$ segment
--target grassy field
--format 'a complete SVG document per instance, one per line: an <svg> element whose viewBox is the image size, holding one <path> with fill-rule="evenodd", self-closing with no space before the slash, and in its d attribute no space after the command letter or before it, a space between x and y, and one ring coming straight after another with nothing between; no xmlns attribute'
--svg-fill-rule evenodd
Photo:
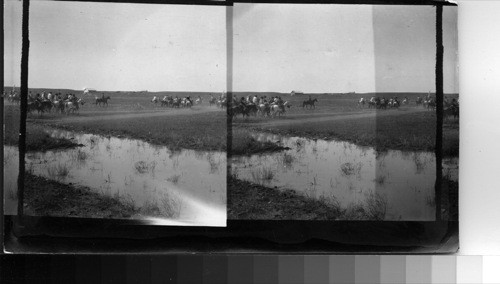
<svg viewBox="0 0 500 284"><path fill-rule="evenodd" d="M311 95L319 100L316 109L302 109L301 102L309 96L290 97L288 94L285 99L290 101L293 106L284 117L278 118L257 117L245 118L236 118L233 122L234 129L250 129L288 135L307 137L308 138L329 140L333 139L347 141L364 146L371 146L381 151L387 150L424 151L435 151L436 114L432 111L427 111L415 105L415 98L426 94L398 94L399 98L409 97L412 102L409 106L403 106L397 110L377 110L358 107L357 103L360 97L367 99L375 94L337 95ZM457 119L450 118L445 120L443 127L443 152L446 157L457 157L459 153L459 124ZM395 94L379 94L379 96L391 97ZM457 95L447 95L452 98Z"/></svg>
<svg viewBox="0 0 500 284"><path fill-rule="evenodd" d="M29 149L42 150L43 145L52 145L47 142L48 138L40 139L44 135L43 126L56 127L74 131L139 139L155 144L176 149L214 150L225 151L227 138L226 112L208 104L208 100L211 94L218 97L219 93L159 92L155 93L141 92L100 92L86 96L80 91L57 89L52 89L51 92L74 93L88 102L81 106L78 114L69 116L55 113L33 114L28 114L27 124L28 132L27 139L29 143L41 142ZM170 109L150 102L154 95L162 98L166 95L183 97L190 96L195 99L201 96L205 101L200 105L196 105L189 109ZM6 144L15 144L17 137L17 123L13 126L9 123L15 119L19 120L19 106L6 104L5 110L9 115L6 119ZM112 97L107 107L95 106L93 97L103 95ZM49 89L29 89L35 94Z"/></svg>
<svg viewBox="0 0 500 284"><path fill-rule="evenodd" d="M245 125L255 130L295 136L329 140L333 139L346 141L363 146L370 146L380 151L390 150L421 151L434 151L435 147L436 121L435 113L431 112L403 114L398 115L396 119L391 116L376 116L375 119L371 118L361 118L319 122L305 122L298 124L276 125ZM458 156L458 150L459 144L458 121L447 121L444 126L443 143L443 152L445 156L453 157Z"/></svg>
<svg viewBox="0 0 500 284"><path fill-rule="evenodd" d="M27 124L26 135L26 147L27 151L44 151L56 149L65 149L75 147L79 145L65 138L53 138L43 131L43 128L37 125ZM13 106L6 106L4 109L4 144L6 145L17 146L19 139L20 115L18 108Z"/></svg>
<svg viewBox="0 0 500 284"><path fill-rule="evenodd" d="M89 121L67 120L56 120L36 121L37 124L42 124L74 131L89 133L99 134L107 136L126 137L146 141L153 144L166 146L172 149L180 149L211 150L226 151L226 139L227 128L225 112L196 113L194 112L190 114L169 116L127 118L108 120L93 120Z"/></svg>

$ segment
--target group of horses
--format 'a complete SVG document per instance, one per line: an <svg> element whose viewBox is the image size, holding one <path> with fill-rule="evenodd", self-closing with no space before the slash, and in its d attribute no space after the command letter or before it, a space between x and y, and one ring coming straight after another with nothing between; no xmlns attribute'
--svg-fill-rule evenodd
<svg viewBox="0 0 500 284"><path fill-rule="evenodd" d="M189 96L185 97L174 97L169 95L165 95L161 100L159 96L155 96L151 99L151 103L156 104L154 105L158 104L162 107L177 108L190 108L194 105L202 105L204 101L203 97L199 96L194 99ZM210 106L216 106L224 110L227 106L227 101L225 93L217 97L211 94L208 102Z"/></svg>
<svg viewBox="0 0 500 284"><path fill-rule="evenodd" d="M404 98L401 102L397 97L393 97L388 99L384 97L371 97L370 100L365 100L364 98L360 98L360 99L357 103L359 108L364 108L367 104L369 109L370 108L381 109L394 108L398 108L402 105L409 105L410 102L408 98Z"/></svg>
<svg viewBox="0 0 500 284"><path fill-rule="evenodd" d="M160 100L159 96L154 96L150 103L152 103L156 104L155 105L159 103L161 107L180 108L191 108L193 105L193 100L189 96L180 98L179 97L165 96ZM196 104L201 104L202 102L202 98L198 97L195 101Z"/></svg>
<svg viewBox="0 0 500 284"><path fill-rule="evenodd" d="M229 115L235 117L240 114L244 117L255 116L259 115L263 117L274 117L284 115L291 105L288 101L284 101L279 97L273 97L268 100L265 96L260 97L260 98L254 95L249 95L238 100L236 96L233 96L233 105L230 110Z"/></svg>
<svg viewBox="0 0 500 284"><path fill-rule="evenodd" d="M5 99L6 97L8 101L12 103L16 103L19 104L20 102L20 97L18 93L14 91L8 93L8 95L4 90L3 96Z"/></svg>
<svg viewBox="0 0 500 284"><path fill-rule="evenodd" d="M406 97L401 101L396 97L391 98L387 99L384 97L371 97L368 101L361 97L357 104L359 108L364 108L367 103L368 108L382 109L393 108L398 108L403 105L410 105L410 100ZM446 96L443 101L443 108L445 117L451 117L458 118L459 114L459 105L458 100L454 98L450 101ZM422 97L417 97L414 104L418 107L422 107L428 110L436 110L436 98L430 95Z"/></svg>
<svg viewBox="0 0 500 284"><path fill-rule="evenodd" d="M216 106L219 108L223 109L227 108L227 98L225 94L226 93L224 93L217 97L210 95L209 104L211 106Z"/></svg>
<svg viewBox="0 0 500 284"><path fill-rule="evenodd" d="M47 112L48 113L54 112L68 115L72 113L74 114L78 112L81 105L85 105L85 101L81 98L79 98L72 94L68 96L58 96L42 97L38 96L34 98L28 95L27 111L28 113L37 112L40 116Z"/></svg>

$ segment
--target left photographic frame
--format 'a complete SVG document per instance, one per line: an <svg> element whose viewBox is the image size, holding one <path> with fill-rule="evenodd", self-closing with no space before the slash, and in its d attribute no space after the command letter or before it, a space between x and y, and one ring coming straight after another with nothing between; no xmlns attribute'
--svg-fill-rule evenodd
<svg viewBox="0 0 500 284"><path fill-rule="evenodd" d="M41 1L31 2L29 8L29 56L28 87L26 108L21 107L20 79L23 3L18 1L7 1L4 6L5 43L4 60L4 215L17 215L20 202L24 216L63 217L135 221L146 225L226 227L226 163L227 117L223 104L226 86L226 10L225 6ZM22 115L26 115L26 149L20 153L18 146ZM18 189L19 155L24 157L24 187ZM22 189L22 202L17 198Z"/></svg>

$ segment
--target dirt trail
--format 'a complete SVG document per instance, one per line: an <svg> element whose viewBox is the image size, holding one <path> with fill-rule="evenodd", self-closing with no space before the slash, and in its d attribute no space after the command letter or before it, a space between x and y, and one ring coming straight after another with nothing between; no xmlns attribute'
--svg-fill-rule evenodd
<svg viewBox="0 0 500 284"><path fill-rule="evenodd" d="M258 125L263 126L276 126L307 123L316 122L335 121L348 119L369 118L374 118L384 116L394 116L406 114L422 112L428 110L420 108L411 108L413 109L397 110L386 110L367 112L359 112L347 114L335 114L331 116L325 116L322 113L320 117L297 118L297 119L294 118L299 116L291 116L295 119L277 120L270 120L262 122L257 123Z"/></svg>
<svg viewBox="0 0 500 284"><path fill-rule="evenodd" d="M220 109L212 108L205 108L201 109L168 109L164 111L143 112L133 113L124 113L121 111L117 113L110 112L106 113L97 113L93 116L86 116L90 113L82 113L82 115L60 116L53 118L43 120L45 121L56 120L60 121L61 119L66 122L76 121L80 122L84 121L107 120L112 120L125 119L136 118L159 117L168 116L187 115L207 113L221 111Z"/></svg>

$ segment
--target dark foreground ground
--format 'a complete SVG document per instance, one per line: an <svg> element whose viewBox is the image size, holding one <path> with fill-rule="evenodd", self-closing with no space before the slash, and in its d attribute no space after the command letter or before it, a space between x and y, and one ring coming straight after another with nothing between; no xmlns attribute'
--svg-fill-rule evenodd
<svg viewBox="0 0 500 284"><path fill-rule="evenodd" d="M138 213L138 210L133 205L114 197L96 193L87 187L67 185L29 174L27 174L25 180L25 193L24 210L27 215L41 216L64 217L99 218L108 218L112 219L129 218Z"/></svg>
<svg viewBox="0 0 500 284"><path fill-rule="evenodd" d="M228 219L235 220L241 219L244 220L377 220L381 221L384 217L386 204L377 200L373 200L367 204L363 205L356 204L345 208L340 207L334 200L318 199L310 198L299 194L292 190L283 190L275 188L271 188L240 180L233 177L228 177ZM442 216L443 220L458 220L458 183L444 179L442 193L442 208L444 208Z"/></svg>
<svg viewBox="0 0 500 284"><path fill-rule="evenodd" d="M343 208L333 200L308 198L310 197L299 194L292 190L282 190L275 188L271 188L240 180L233 177L228 177L228 219L259 220L382 220L385 213L385 205L375 201L367 206L357 204Z"/></svg>

